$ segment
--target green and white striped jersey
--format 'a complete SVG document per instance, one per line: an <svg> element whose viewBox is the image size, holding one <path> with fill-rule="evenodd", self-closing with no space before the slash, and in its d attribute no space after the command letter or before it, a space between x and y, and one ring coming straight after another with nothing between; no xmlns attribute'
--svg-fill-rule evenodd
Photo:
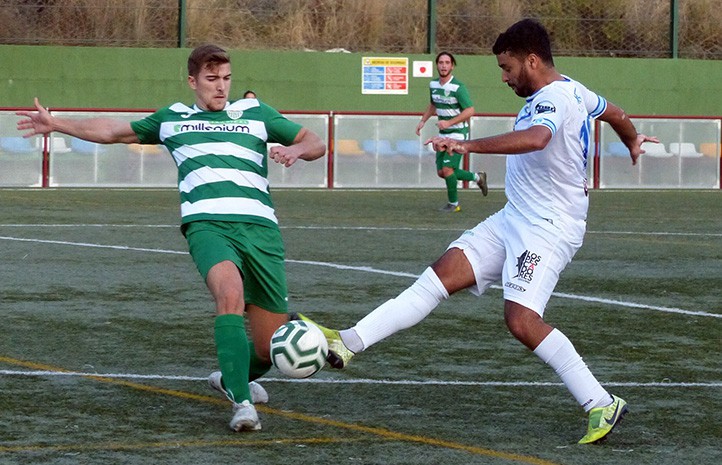
<svg viewBox="0 0 722 465"><path fill-rule="evenodd" d="M448 120L453 118L460 114L466 108L473 106L470 96L465 85L452 76L450 80L441 86L439 79L430 81L430 97L431 103L435 106L437 116L439 120ZM467 120L440 131L440 134L449 137L453 137L459 139L467 139L469 132L469 124Z"/></svg>
<svg viewBox="0 0 722 465"><path fill-rule="evenodd" d="M278 221L275 215L268 182L267 143L291 144L301 129L300 125L290 121L273 108L254 99L242 99L227 104L225 110L212 112L178 103L159 110L144 119L132 122L131 127L143 144L163 144L168 148L178 168L178 186L180 194L182 224L200 220L232 221L262 224L277 227Z"/></svg>

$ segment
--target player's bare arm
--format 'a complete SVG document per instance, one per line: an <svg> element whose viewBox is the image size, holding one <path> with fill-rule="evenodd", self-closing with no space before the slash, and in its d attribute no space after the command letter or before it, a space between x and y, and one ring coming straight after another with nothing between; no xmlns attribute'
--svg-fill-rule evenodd
<svg viewBox="0 0 722 465"><path fill-rule="evenodd" d="M551 131L544 126L533 126L529 128L521 131L514 131L499 135L466 141L461 141L443 137L437 137L427 140L425 144L432 143L435 150L440 151L454 152L463 154L474 153L482 153L505 154L510 155L527 153L543 149L548 144L552 137Z"/></svg>
<svg viewBox="0 0 722 465"><path fill-rule="evenodd" d="M30 137L41 134L47 134L51 132L59 132L86 140L103 144L118 143L136 143L140 141L128 122L107 118L90 118L80 119L60 118L52 116L47 109L42 106L36 97L33 102L37 111L19 111L15 113L26 118L18 121L17 129L25 132L24 137Z"/></svg>
<svg viewBox="0 0 722 465"><path fill-rule="evenodd" d="M659 143L659 140L655 137L638 134L634 126L626 114L620 107L608 102L607 107L603 114L599 116L599 120L607 122L617 134L625 145L629 150L633 165L636 165L637 160L644 151L641 147L642 142L650 142Z"/></svg>
<svg viewBox="0 0 722 465"><path fill-rule="evenodd" d="M425 124L428 119L435 115L435 108L433 104L431 102L422 116L420 121L417 126L416 130L416 134L419 135L421 134L421 131Z"/></svg>
<svg viewBox="0 0 722 465"><path fill-rule="evenodd" d="M326 153L326 145L315 133L304 128L302 128L297 135L292 145L288 146L274 146L269 151L269 158L280 164L282 164L287 167L291 166L299 159L310 161L320 158Z"/></svg>

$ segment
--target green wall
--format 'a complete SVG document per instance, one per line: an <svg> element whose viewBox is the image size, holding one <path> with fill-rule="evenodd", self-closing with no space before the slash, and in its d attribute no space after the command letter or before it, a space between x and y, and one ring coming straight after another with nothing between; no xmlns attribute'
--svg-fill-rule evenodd
<svg viewBox="0 0 722 465"><path fill-rule="evenodd" d="M186 61L189 49L163 49L13 46L0 46L0 107L30 106L35 95L47 107L100 108L157 108L176 101L192 103L192 94L186 83ZM283 111L317 111L422 112L428 100L428 78L410 78L409 95L361 95L361 60L363 56L380 56L371 54L276 51L233 51L232 55L234 95L240 97L247 88L255 90L261 99ZM683 115L722 116L722 61L595 58L573 58L561 57L556 59L557 68L563 73L577 79L634 115ZM468 85L478 113L516 113L522 102L501 80L494 56L457 56L456 76ZM427 55L408 55L409 61L434 59Z"/></svg>

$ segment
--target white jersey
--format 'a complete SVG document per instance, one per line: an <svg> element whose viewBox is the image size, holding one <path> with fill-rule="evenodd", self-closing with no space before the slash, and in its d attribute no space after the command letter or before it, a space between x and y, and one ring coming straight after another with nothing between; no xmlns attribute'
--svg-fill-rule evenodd
<svg viewBox="0 0 722 465"><path fill-rule="evenodd" d="M588 207L587 161L590 145L590 120L599 116L605 111L607 104L605 99L590 91L581 84L564 76L564 80L552 82L527 98L527 102L516 118L514 130L523 130L539 124L546 127L552 132L552 138L544 149L524 154L507 156L506 193L509 203L532 223L569 219L577 221L586 219Z"/></svg>

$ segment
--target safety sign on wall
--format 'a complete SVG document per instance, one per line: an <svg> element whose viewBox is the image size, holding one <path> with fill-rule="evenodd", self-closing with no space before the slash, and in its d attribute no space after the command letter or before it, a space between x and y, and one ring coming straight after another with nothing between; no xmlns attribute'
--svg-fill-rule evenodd
<svg viewBox="0 0 722 465"><path fill-rule="evenodd" d="M362 57L362 94L408 94L408 58L382 57Z"/></svg>

